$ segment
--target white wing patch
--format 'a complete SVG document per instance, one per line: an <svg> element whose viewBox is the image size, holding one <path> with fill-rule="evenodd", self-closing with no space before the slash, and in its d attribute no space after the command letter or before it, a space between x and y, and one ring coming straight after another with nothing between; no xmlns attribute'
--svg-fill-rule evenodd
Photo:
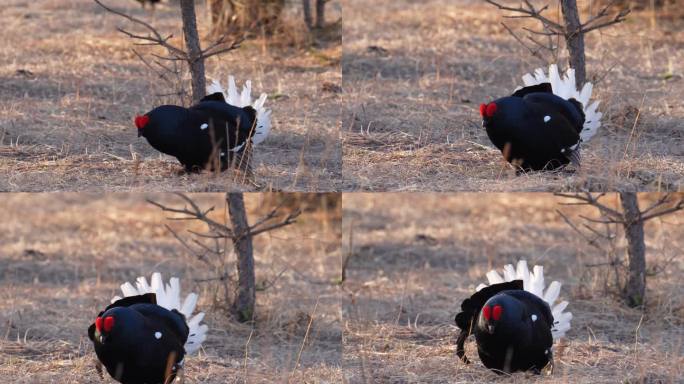
<svg viewBox="0 0 684 384"><path fill-rule="evenodd" d="M545 115L543 119L545 123L551 120L551 117L547 115L546 117Z"/></svg>
<svg viewBox="0 0 684 384"><path fill-rule="evenodd" d="M200 129L204 130L208 128L208 124L207 123L203 123L200 127Z"/></svg>
<svg viewBox="0 0 684 384"><path fill-rule="evenodd" d="M157 331L156 333L155 331L154 337L157 339L161 339L162 335L162 333Z"/></svg>

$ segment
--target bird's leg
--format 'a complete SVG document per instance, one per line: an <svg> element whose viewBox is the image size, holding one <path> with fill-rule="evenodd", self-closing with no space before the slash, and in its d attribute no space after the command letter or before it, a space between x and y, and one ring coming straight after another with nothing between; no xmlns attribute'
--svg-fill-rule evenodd
<svg viewBox="0 0 684 384"><path fill-rule="evenodd" d="M548 352L551 354L549 358L549 362L547 364L542 370L542 374L549 376L553 374L554 368L554 361L553 357L552 352Z"/></svg>
<svg viewBox="0 0 684 384"><path fill-rule="evenodd" d="M461 330L461 332L458 337L457 342L456 354L465 364L469 364L470 362L466 356L465 355L464 344L469 334L467 331Z"/></svg>
<svg viewBox="0 0 684 384"><path fill-rule="evenodd" d="M103 370L102 367L103 367L101 362L98 360L96 360L95 363L95 367L98 374L101 380L104 380Z"/></svg>
<svg viewBox="0 0 684 384"><path fill-rule="evenodd" d="M185 368L179 367L177 371L177 375L179 378L179 384L184 384L185 380L184 369Z"/></svg>

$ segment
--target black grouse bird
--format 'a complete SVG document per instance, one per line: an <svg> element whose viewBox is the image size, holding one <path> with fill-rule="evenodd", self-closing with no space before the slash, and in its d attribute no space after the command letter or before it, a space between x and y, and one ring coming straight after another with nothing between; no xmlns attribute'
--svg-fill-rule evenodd
<svg viewBox="0 0 684 384"><path fill-rule="evenodd" d="M518 167L518 171L543 170L554 170L571 163L580 166L580 144L589 140L596 132L599 127L602 113L597 112L598 102L589 103L593 87L591 83L586 83L580 92L576 89L574 70L569 68L564 77L559 74L558 68L555 64L550 66L548 77L541 68L536 70L534 75L526 74L523 78L525 87L519 88L510 96L497 99L490 103L480 105L480 111L487 134L492 142L502 153L506 161Z"/></svg>
<svg viewBox="0 0 684 384"><path fill-rule="evenodd" d="M528 269L526 261L520 260L515 268L510 264L505 266L503 279L494 269L488 273L489 286L483 284L477 287L477 292L461 303L461 312L457 314L455 320L457 325L461 330L457 343L457 354L465 363L469 362L465 355L464 344L467 337L471 334L475 335L480 360L488 368L500 373L509 373L517 371L529 371L540 373L546 366L553 368L553 358L552 345L554 340L563 336L570 327L571 313L564 311L569 302L555 303L559 295L561 283L553 281L545 291L543 267L536 265L531 273Z"/></svg>
<svg viewBox="0 0 684 384"><path fill-rule="evenodd" d="M239 94L232 75L229 79L228 93L224 93L219 83L215 82L207 88L211 93L195 105L188 108L172 105L164 105L156 108L142 116L136 116L135 121L139 136L145 137L152 147L166 154L176 157L188 172L197 171L208 168L226 170L232 161L234 153L240 153L245 150L247 141L251 140L250 145L260 144L266 137L270 129L270 111L263 107L267 97L265 93L252 103L251 94L251 82L248 80Z"/></svg>
<svg viewBox="0 0 684 384"><path fill-rule="evenodd" d="M181 305L179 280L172 277L166 287L159 273L153 273L150 286L144 277L139 277L135 287L128 282L120 286L125 298L115 297L107 308L99 313L95 321L88 329L88 335L93 344L99 361L114 379L124 384L170 384L182 370L185 355L195 353L206 338L207 326L201 323L205 313L199 313L192 316L198 297L193 293L189 294Z"/></svg>
<svg viewBox="0 0 684 384"><path fill-rule="evenodd" d="M149 3L153 10L154 9L155 5L161 1L159 0L135 0L140 3L143 8L145 8L146 4L148 4Z"/></svg>

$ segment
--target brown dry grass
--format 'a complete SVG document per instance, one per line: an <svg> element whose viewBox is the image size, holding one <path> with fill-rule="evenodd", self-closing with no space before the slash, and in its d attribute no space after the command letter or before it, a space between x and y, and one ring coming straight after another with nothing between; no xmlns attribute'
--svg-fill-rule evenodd
<svg viewBox="0 0 684 384"><path fill-rule="evenodd" d="M258 186L240 183L228 171L221 175L179 175L180 166L175 159L158 153L143 138L137 139L132 117L163 103L179 103L177 99L155 96L171 92L170 88L134 56L131 40L116 31L117 26L131 27L124 19L106 12L90 0L10 0L3 3L0 21L3 26L3 43L0 49L0 191L79 191L122 190L159 191L178 190L189 191L260 190L338 191L341 175L341 152L339 136L340 113L338 93L326 91L326 83L341 84L341 45L339 28L331 28L330 34L317 45L309 44L299 9L291 7L283 20L288 27L273 40L256 39L246 42L241 49L209 60L206 76L224 80L232 73L240 83L252 78L254 93L267 92L270 97L266 105L273 110L274 127L270 137L255 150L254 167ZM153 23L163 33L174 33L173 43L180 46L181 24L177 1L169 1L152 15L133 0L110 0L105 3ZM198 4L200 35L209 33L208 15L203 4ZM333 21L342 14L336 1L329 5L329 20Z"/></svg>
<svg viewBox="0 0 684 384"><path fill-rule="evenodd" d="M393 191L410 190L520 191L609 190L634 184L639 190L678 190L684 187L684 108L682 86L684 67L682 16L673 5L653 17L650 10L632 13L627 23L587 36L588 75L596 83L594 95L600 100L604 118L600 132L583 150L583 169L574 175L534 173L517 178L488 139L481 126L478 108L479 103L509 94L521 81L521 75L542 66L500 26L502 12L482 1L472 0L380 1L346 0L344 4L343 76L346 108L343 120L343 190ZM509 18L509 25L521 26ZM585 8L590 1L579 1ZM557 12L552 4L551 16Z"/></svg>
<svg viewBox="0 0 684 384"><path fill-rule="evenodd" d="M102 197L92 194L11 194L0 200L3 218L0 222L0 376L3 383L101 383L94 367L94 353L85 331L96 314L118 290L119 283L159 270L167 278L172 275L181 277L184 292L192 290L200 294L199 310L207 312L206 322L211 331L200 355L186 358L186 383L270 383L274 382L313 383L337 382L341 380L341 334L338 287L336 281L339 277L341 204L326 210L307 210L294 225L258 236L254 243L258 282L271 281L280 271L285 271L272 287L257 293L257 320L254 327L229 320L215 294L215 287L209 283L197 283L196 279L211 277L213 273L185 251L162 225L169 222L159 210L144 201L146 197L169 204L178 204L178 197L165 195L121 194ZM248 214L253 222L273 201L264 195L246 194ZM216 219L221 219L224 204L221 195L194 196L204 207L217 206ZM175 221L172 226L181 232L196 225ZM313 318L311 329L307 334L309 318ZM301 348L301 362L294 366ZM115 383L108 377L104 382Z"/></svg>
<svg viewBox="0 0 684 384"><path fill-rule="evenodd" d="M610 383L681 383L684 346L684 289L681 284L684 268L684 213L680 212L649 223L646 228L647 260L650 265L678 256L665 272L648 280L647 306L645 311L629 308L604 291L605 271L585 265L604 261L604 256L576 236L554 210L559 209L576 219L579 214L595 215L591 209L558 206L561 198L545 194L404 194L345 194L343 201L343 254L350 254L343 303L344 325L344 375L349 383L483 383L487 382ZM474 362L466 366L455 357L455 339L459 332L453 320L461 301L471 295L488 270L521 258L545 266L545 277L563 282L561 296L570 301L569 309L574 315L571 328L561 346L555 346L556 370L552 378L534 377L519 373L508 378L490 372L480 363L472 337L466 345L466 352ZM617 242L617 251L624 252L624 242ZM641 195L641 205L654 197ZM606 200L612 205L617 201L611 197Z"/></svg>

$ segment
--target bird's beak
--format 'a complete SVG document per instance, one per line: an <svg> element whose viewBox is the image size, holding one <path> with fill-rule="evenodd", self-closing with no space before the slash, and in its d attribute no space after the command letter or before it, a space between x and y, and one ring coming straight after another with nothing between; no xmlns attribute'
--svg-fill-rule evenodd
<svg viewBox="0 0 684 384"><path fill-rule="evenodd" d="M491 325L491 324L487 326L487 330L489 334L493 334L495 330L495 329L494 325Z"/></svg>
<svg viewBox="0 0 684 384"><path fill-rule="evenodd" d="M136 136L141 137L142 135L142 129L138 129L138 135Z"/></svg>

